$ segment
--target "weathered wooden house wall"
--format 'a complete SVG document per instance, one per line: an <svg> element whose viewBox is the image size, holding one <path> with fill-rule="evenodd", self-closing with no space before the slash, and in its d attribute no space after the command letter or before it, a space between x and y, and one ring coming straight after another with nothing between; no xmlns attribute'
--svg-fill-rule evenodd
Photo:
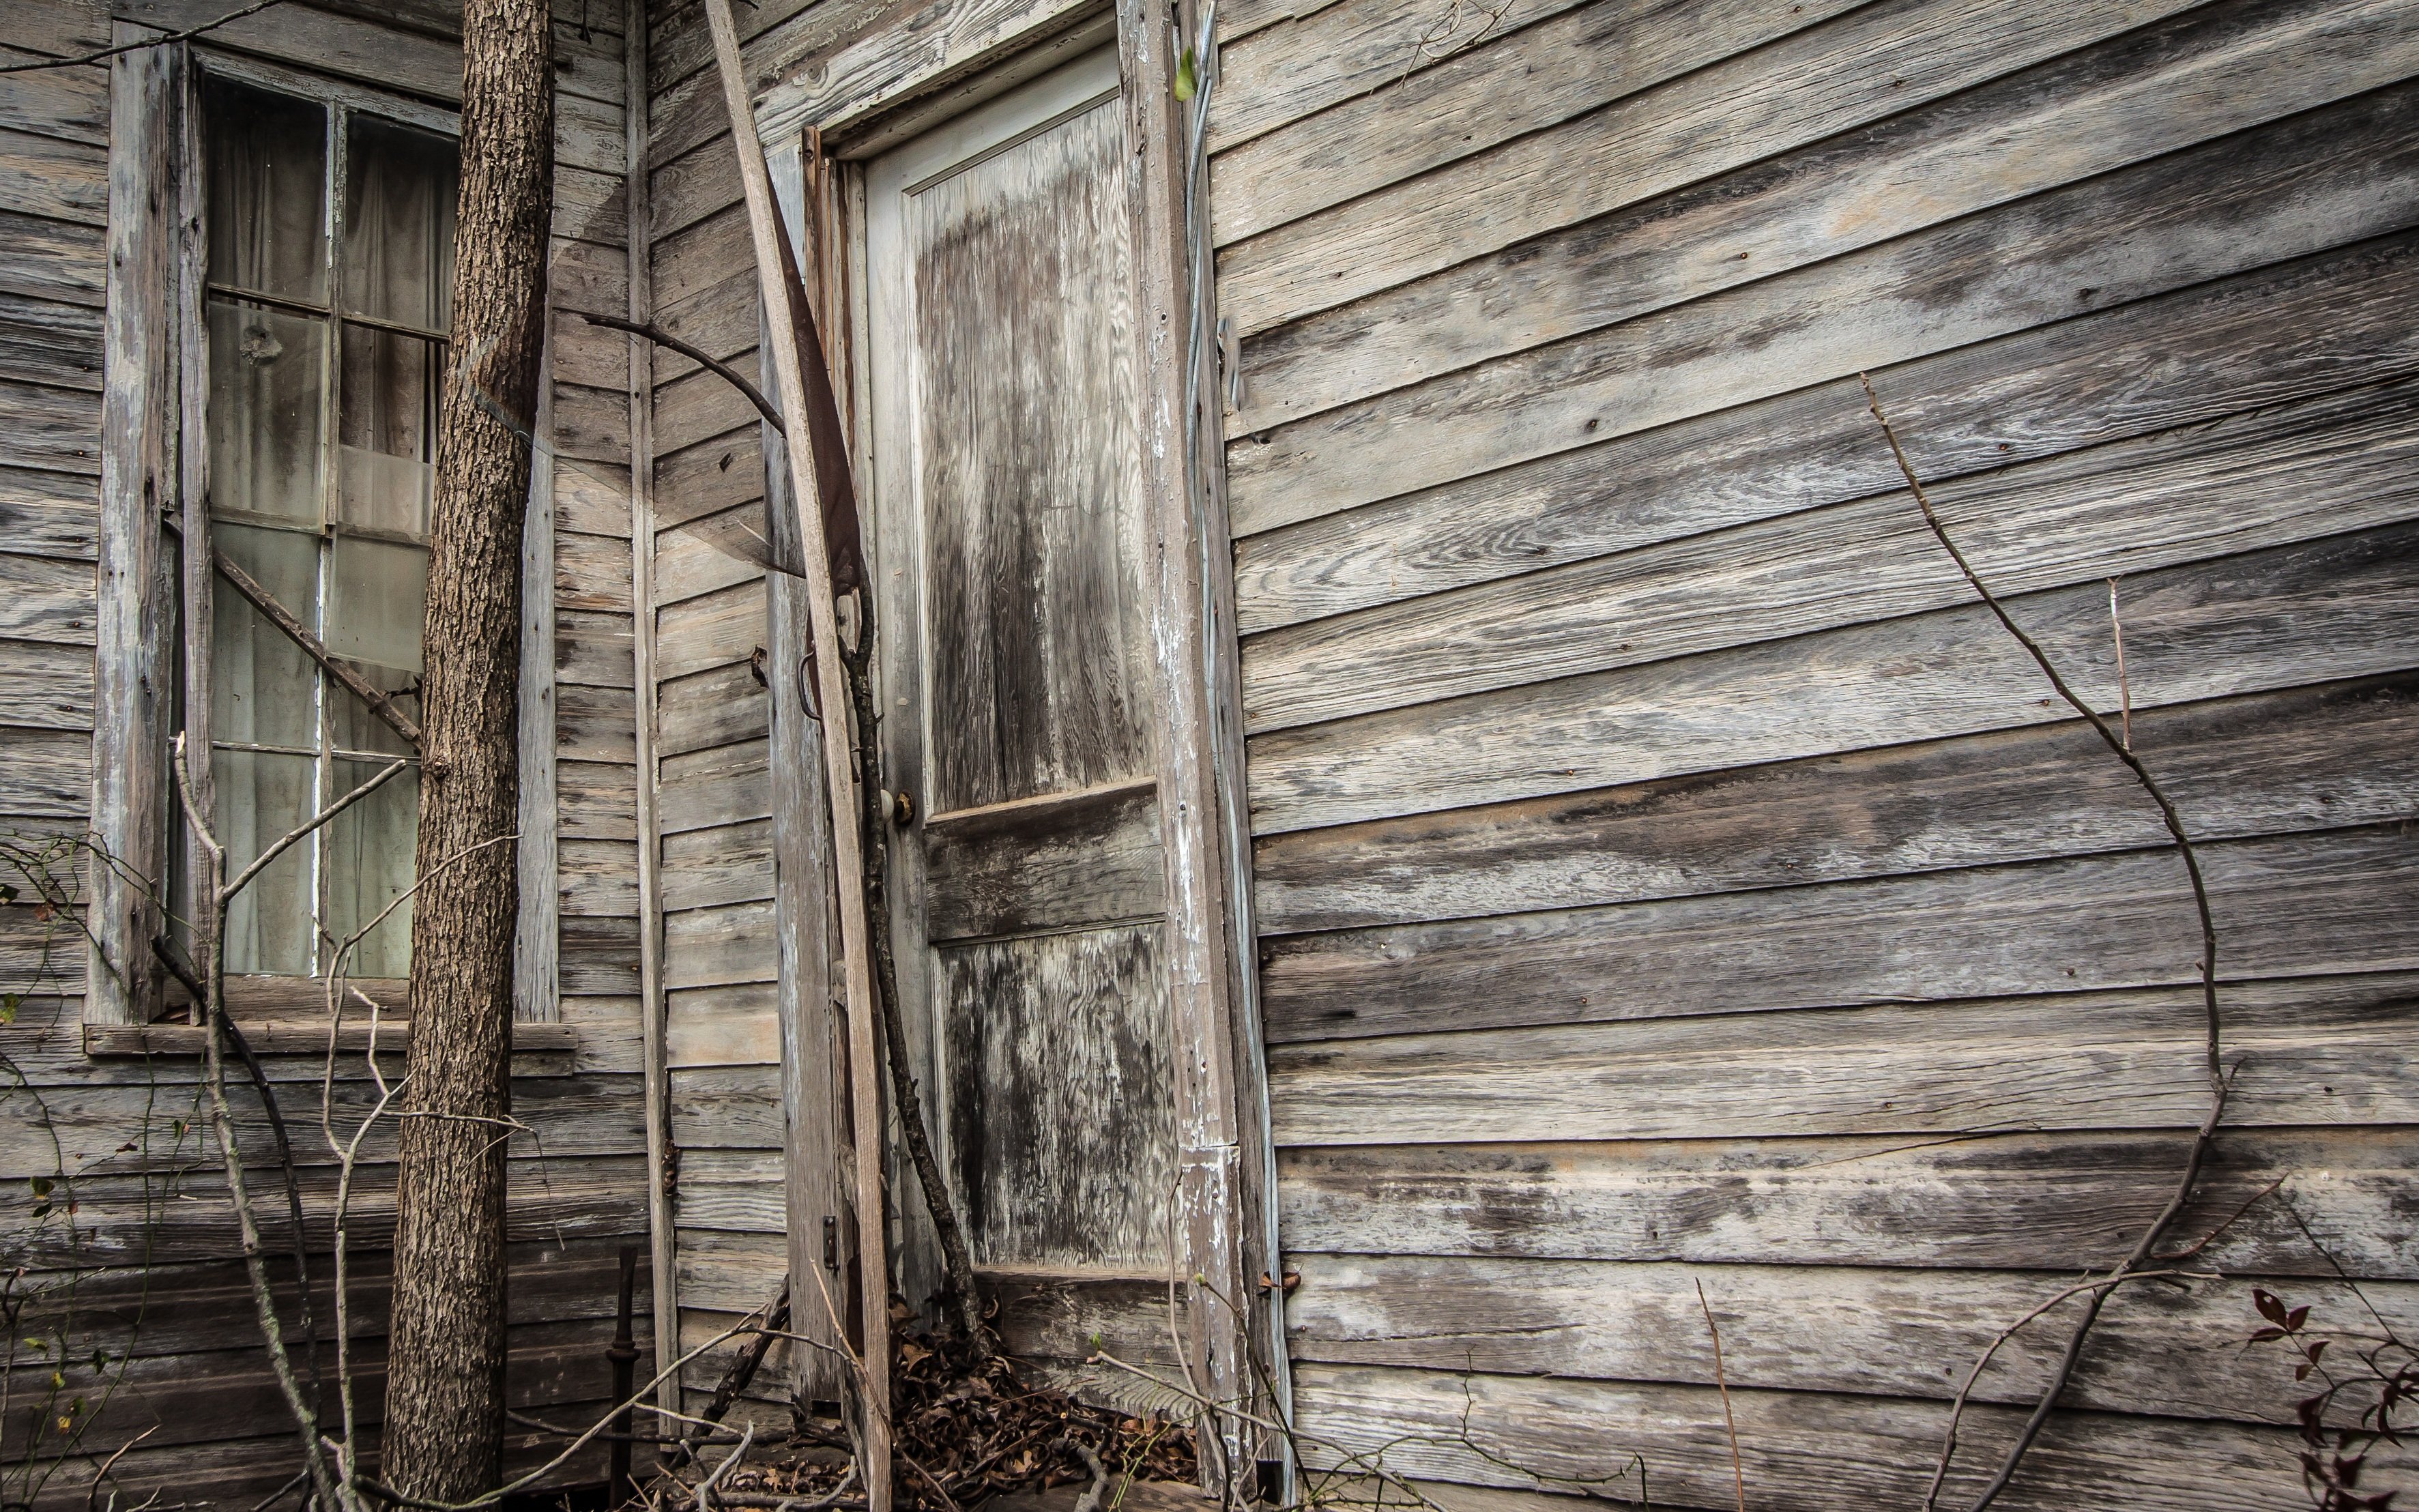
<svg viewBox="0 0 2419 1512"><path fill-rule="evenodd" d="M1264 998L1300 1423L1444 1484L1448 1504L1504 1507L1645 1461L1656 1504L1727 1507L1734 1493L1698 1281L1720 1323L1750 1505L1918 1505L1957 1382L1990 1335L2087 1266L2113 1263L2167 1196L2204 1102L2191 896L2152 809L1960 583L1905 494L1856 378L1868 369L1955 534L2097 706L2132 700L2132 736L2201 839L2220 927L2233 1103L2180 1244L2277 1181L2204 1256L2230 1279L2120 1295L2006 1507L2300 1505L2290 1360L2244 1347L2256 1277L2348 1324L2361 1315L2334 1263L2406 1330L2419 1309L2413 1230L2414 818L2414 271L2419 260L2419 8L2403 0L1514 3L1237 3L1222 8L1223 69L1210 112L1219 312L1239 337L1240 397L1226 424ZM1995 1461L2063 1337L2044 1328L1982 1380L1968 1458Z"/></svg>
<svg viewBox="0 0 2419 1512"><path fill-rule="evenodd" d="M584 1423L607 1398L618 1249L648 1240L636 874L627 340L582 323L576 312L626 313L624 19L618 4L564 0L557 8L558 195L552 274L553 532L532 520L532 673L525 687L531 921L560 941L526 940L528 1050L516 1057L515 1110L543 1139L512 1149L512 1406L554 1421ZM25 1307L13 1335L10 1418L0 1429L0 1498L83 1507L96 1462L136 1439L107 1483L122 1507L158 1492L191 1504L252 1505L292 1473L297 1451L262 1356L190 1056L87 1057L81 1016L85 955L73 920L38 911L23 877L8 876L24 897L0 911L0 980L14 1012L0 1031L0 1173L13 1195L0 1209L0 1261ZM81 834L91 825L94 646L110 117L109 64L0 76L0 827L18 837ZM458 6L399 2L284 6L216 31L200 54L267 60L446 106L459 100ZM324 1333L333 1168L318 1133L318 1056L269 1055L302 1169ZM112 41L112 14L81 0L29 0L10 8L1 60L80 55ZM383 1323L382 1245L393 1222L393 1169L375 1154L352 1211L361 1328L374 1381ZM274 1164L257 1105L240 1086L231 1094L258 1193ZM121 7L119 16L172 26L210 19L226 7ZM523 1467L553 1452L546 1435L515 1428L511 1454ZM261 1219L273 1247L287 1242L273 1175ZM340 1111L367 1108L361 1074L349 1066L337 1088ZM67 1453L53 1420L63 1412L81 1424ZM64 1388L49 1387L59 1338L67 1342ZM602 1454L589 1453L566 1475L601 1474ZM648 1335L643 1273L639 1330Z"/></svg>

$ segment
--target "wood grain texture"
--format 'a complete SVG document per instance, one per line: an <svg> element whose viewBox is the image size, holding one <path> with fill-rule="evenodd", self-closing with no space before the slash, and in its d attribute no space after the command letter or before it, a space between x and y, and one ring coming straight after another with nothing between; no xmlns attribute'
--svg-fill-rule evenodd
<svg viewBox="0 0 2419 1512"><path fill-rule="evenodd" d="M1157 781L1148 780L926 819L923 825L927 932L934 941L1012 933L1158 916L1164 910Z"/></svg>
<svg viewBox="0 0 2419 1512"><path fill-rule="evenodd" d="M1704 0L1680 5L1600 0L1583 8L1548 4L1515 8L1541 23L1508 31L1501 22L1486 41L1422 69L1410 69L1425 35L1441 18L1412 7L1333 8L1270 41L1333 49L1333 56L1287 57L1294 72L1312 76L1269 91L1248 74L1240 86L1241 130L1358 87L1320 114L1229 148L1221 141L1211 197L1217 241L1235 243L1535 131L1544 131L1856 9L1858 0L1826 0L1786 8L1747 0ZM1377 23L1374 37L1344 29L1354 19Z"/></svg>
<svg viewBox="0 0 2419 1512"><path fill-rule="evenodd" d="M686 755L714 748L761 742L768 732L768 689L756 682L754 665L741 662L686 676L658 685L660 732L657 749L667 758Z"/></svg>
<svg viewBox="0 0 2419 1512"><path fill-rule="evenodd" d="M1977 605L1866 626L1458 700L1255 738L1251 772L1255 829L1264 833L1557 793L2051 721L2062 712L2049 705L2038 670ZM2411 526L2394 528L2135 576L2122 589L2130 690L2135 709L2382 672L2409 666ZM2088 701L2107 709L2119 702L2104 584L2020 597L2013 611Z"/></svg>
<svg viewBox="0 0 2419 1512"><path fill-rule="evenodd" d="M1892 459L1873 447L1874 428L1855 378L1845 378L1518 465L1509 469L1245 538L1236 546L1240 625L1247 632L1533 571L1897 487ZM2404 233L1900 364L1886 373L1892 412L1919 473L1931 481L1954 478L2367 381L2380 381L2419 369L2419 327L2401 316L2419 291L2419 238Z"/></svg>
<svg viewBox="0 0 2419 1512"><path fill-rule="evenodd" d="M1227 451L1237 529L1250 532L1931 353L2408 227L2419 214L2419 90L2404 85L2076 185L1626 323L1335 409ZM1417 425L1419 445L1402 445L1403 426Z"/></svg>
<svg viewBox="0 0 2419 1512"><path fill-rule="evenodd" d="M2191 1128L2206 1110L2206 1085L2198 1065L2201 1027L2196 990L2160 989L1879 1007L1394 1037L1277 1049L1271 1056L1272 1121L1280 1146L1593 1139L1733 1139L1879 1134L1946 1135L2020 1130ZM2231 1055L2242 1062L2228 1114L2235 1125L2402 1123L2412 1121L2411 980L2407 973L2228 984Z"/></svg>
<svg viewBox="0 0 2419 1512"><path fill-rule="evenodd" d="M1464 263L1432 276L1252 337L1241 346L1250 393L1229 432L1256 431L1348 401L1759 279L2397 81L2410 73L2419 37L2404 7L2313 0L2302 5L2229 5L2197 9L1927 106Z"/></svg>
<svg viewBox="0 0 2419 1512"><path fill-rule="evenodd" d="M1622 788L1268 837L1255 850L1255 908L1266 934L1490 915L1940 870L2165 844L2165 830L2136 784L2081 721L1667 779ZM2407 674L2141 712L2134 721L2134 741L2200 840L2211 840L2407 818L2419 778L2419 678Z"/></svg>
<svg viewBox="0 0 2419 1512"><path fill-rule="evenodd" d="M6 253L6 263L0 263L0 287L21 296L57 299L99 308L104 303L105 237L99 226L62 222L0 206L0 253Z"/></svg>
<svg viewBox="0 0 2419 1512"><path fill-rule="evenodd" d="M2070 1273L1676 1264L1293 1255L1304 1281L1288 1306L1288 1342L1297 1362L1715 1385L1712 1350L1696 1288L1702 1283L1723 1337L1725 1377L1732 1386L1948 1400L2000 1330L2073 1286ZM2094 1332L2092 1348L2061 1400L2068 1408L2293 1426L2290 1353L2244 1344L2257 1311L2248 1279L2126 1288L2111 1300ZM2029 1407L2046 1386L2084 1303L2074 1297L2015 1337L1974 1384L1974 1400ZM2398 1331L2419 1319L2419 1287L2389 1280L2351 1288L2333 1278L2290 1286L2292 1296L2336 1327L2373 1327L2363 1299Z"/></svg>
<svg viewBox="0 0 2419 1512"><path fill-rule="evenodd" d="M1300 1431L1353 1452L1382 1453L1390 1468L1428 1480L1563 1492L1580 1485L1596 1498L1637 1501L1637 1474L1614 1481L1634 1453L1647 1460L1653 1504L1714 1508L1732 1505L1733 1470L1722 1404L1713 1387L1599 1383L1360 1366L1303 1365L1295 1375ZM2296 1435L2291 1430L2073 1412L2056 1414L2000 1506L2043 1510L2119 1505L2157 1512L2249 1512L2289 1504L2301 1493ZM1730 1395L1748 1484L1788 1488L1790 1507L1834 1512L1920 1503L1948 1418L1948 1404L1735 1388ZM1945 1496L1969 1500L1995 1468L2026 1413L2020 1409L1983 1407L1968 1412ZM1453 1501L1454 1512L1504 1507L1505 1503ZM2380 1487L2405 1483L2380 1462Z"/></svg>
<svg viewBox="0 0 2419 1512"><path fill-rule="evenodd" d="M2176 1131L1979 1132L1952 1140L1885 1135L1297 1148L1280 1155L1280 1193L1288 1251L1365 1255L1475 1256L1703 1264L1884 1266L2072 1271L2113 1265L2170 1196L2189 1133ZM2357 1275L2419 1280L2419 1252L2409 1226L2396 1217L2419 1169L2401 1128L2229 1128L2218 1137L2204 1181L2178 1224L2196 1238L2225 1228L2206 1254L2211 1266L2233 1273L2330 1277L2337 1261ZM2276 1200L2249 1200L2279 1181Z"/></svg>
<svg viewBox="0 0 2419 1512"><path fill-rule="evenodd" d="M1156 1274L1168 1261L1168 1224L1177 1179L1173 1074L1167 1039L1163 923L946 947L934 953L933 991L947 1045L948 1141L976 1260L984 1266L1117 1267Z"/></svg>
<svg viewBox="0 0 2419 1512"><path fill-rule="evenodd" d="M839 130L975 72L990 57L1040 40L1084 18L1086 8L1070 0L965 0L948 8L902 4L901 0L844 0L844 4L810 8L791 28L797 40L778 32L757 50L775 80L757 97L765 132L777 136L807 123ZM831 42L816 46L817 23L822 23Z"/></svg>
<svg viewBox="0 0 2419 1512"><path fill-rule="evenodd" d="M1472 692L1915 613L1969 601L1973 594L1904 491L1645 548L1618 556L1272 632L1245 644L1242 665L1247 727L1271 730ZM2039 591L2409 520L2419 514L2419 379L2403 379L2064 455L1929 489L1941 519L1977 571L2002 595Z"/></svg>
<svg viewBox="0 0 2419 1512"><path fill-rule="evenodd" d="M0 645L0 664L7 667L7 676L0 679L0 726L20 726L56 731L89 731L94 705L94 668L92 656L78 645L18 641Z"/></svg>
<svg viewBox="0 0 2419 1512"><path fill-rule="evenodd" d="M2178 858L2161 850L1486 918L1288 937L1263 945L1264 1002L1271 1042L1533 1024L1549 1024L2188 982L2197 979L2198 932ZM2397 924L2419 892L2419 849L2410 842L2408 811L2388 825L2197 845L2223 943L2221 972L2231 979L2404 967L2419 960L2419 936Z"/></svg>

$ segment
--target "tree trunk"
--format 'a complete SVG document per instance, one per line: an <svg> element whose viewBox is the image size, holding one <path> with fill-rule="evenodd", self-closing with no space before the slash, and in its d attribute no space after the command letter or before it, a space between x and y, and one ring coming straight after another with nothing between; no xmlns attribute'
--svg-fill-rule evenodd
<svg viewBox="0 0 2419 1512"><path fill-rule="evenodd" d="M499 1484L504 1421L504 1168L514 966L521 545L544 333L554 132L550 16L547 0L467 0L462 164L448 372L441 404L424 645L423 764L411 938L412 1027L400 1162L394 1289L381 1479L417 1497L461 1502Z"/></svg>

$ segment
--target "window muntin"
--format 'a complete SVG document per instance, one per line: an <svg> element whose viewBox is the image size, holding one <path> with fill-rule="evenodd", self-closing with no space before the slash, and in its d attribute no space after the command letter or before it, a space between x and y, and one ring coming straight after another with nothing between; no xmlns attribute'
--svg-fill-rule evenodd
<svg viewBox="0 0 2419 1512"><path fill-rule="evenodd" d="M208 76L202 88L208 265L209 502L213 541L365 678L415 713L438 394L448 326L457 162L453 140L351 108ZM407 749L395 733L238 594L213 594L210 728L216 821L232 870ZM237 901L228 922L224 969L238 975L315 975L331 969L332 949L410 887L417 801L416 770L392 781L280 859ZM409 904L402 905L367 937L346 967L355 977L401 977L408 971Z"/></svg>

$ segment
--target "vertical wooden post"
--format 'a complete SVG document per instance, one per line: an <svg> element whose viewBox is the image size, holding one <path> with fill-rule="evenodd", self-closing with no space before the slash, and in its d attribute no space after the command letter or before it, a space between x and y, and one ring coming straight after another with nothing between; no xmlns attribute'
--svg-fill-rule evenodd
<svg viewBox="0 0 2419 1512"><path fill-rule="evenodd" d="M870 1512L888 1512L891 1498L886 1241L881 1159L881 1053L873 1018L869 929L862 888L855 885L863 871L845 671L841 662L828 553L812 456L804 377L795 343L778 336L795 329L792 288L782 275L779 238L784 235L755 123L730 0L707 0L706 8L737 154L755 251L761 292L790 443L785 449L793 513L797 520L815 657L817 704L824 719L823 748L836 864L847 1002L857 1185L855 1196L864 1326L864 1473Z"/></svg>
<svg viewBox="0 0 2419 1512"><path fill-rule="evenodd" d="M652 408L653 343L634 334L629 339L629 365L636 817L640 924L640 984L651 1271L650 1288L657 1372L666 1371L680 1353L676 1278L677 1248L662 951L653 560L654 541ZM629 255L627 318L639 322L653 320L648 158L647 0L625 0L625 202ZM681 1385L675 1376L658 1385L657 1406L677 1411Z"/></svg>
<svg viewBox="0 0 2419 1512"><path fill-rule="evenodd" d="M1224 532L1211 542L1187 463L1197 440L1188 400L1194 289L1185 118L1174 88L1179 52L1179 13L1163 0L1117 0L1117 34L1127 127L1140 354L1141 432L1151 540L1152 642L1156 652L1160 771L1179 1168L1179 1213L1191 1294L1190 1341L1199 1390L1218 1401L1243 1407L1254 1396L1246 1310L1256 1304L1244 1260L1240 1111L1232 1020L1235 999L1210 669L1215 650L1208 560L1225 555ZM1201 1457L1205 1486L1216 1495L1251 1496L1255 1438L1229 1418L1201 1425L1225 1449Z"/></svg>
<svg viewBox="0 0 2419 1512"><path fill-rule="evenodd" d="M177 461L181 499L182 649L182 726L192 756L188 773L199 812L216 813L211 733L215 594L219 576L213 568L213 532L209 513L207 419L208 327L203 312L208 245L200 171L204 151L195 79L188 58L172 86L182 169L177 175L177 279L172 317L177 336ZM171 822L168 845L184 845L186 888L172 903L189 920L206 918L199 889L208 869L201 839L189 825ZM189 959L199 980L214 980L219 943L196 929L188 939ZM192 1023L203 1023L204 1006L195 1002L188 1011Z"/></svg>
<svg viewBox="0 0 2419 1512"><path fill-rule="evenodd" d="M86 1022L125 1025L147 1023L161 1001L162 972L149 944L162 920L155 889L164 883L167 825L165 741L177 659L167 641L176 585L166 580L162 521L177 498L178 382L175 214L185 53L181 47L143 47L111 62L108 255L91 822L99 843L116 862L90 866L88 920L94 942L87 972ZM112 39L123 45L156 36L150 29L119 21Z"/></svg>

